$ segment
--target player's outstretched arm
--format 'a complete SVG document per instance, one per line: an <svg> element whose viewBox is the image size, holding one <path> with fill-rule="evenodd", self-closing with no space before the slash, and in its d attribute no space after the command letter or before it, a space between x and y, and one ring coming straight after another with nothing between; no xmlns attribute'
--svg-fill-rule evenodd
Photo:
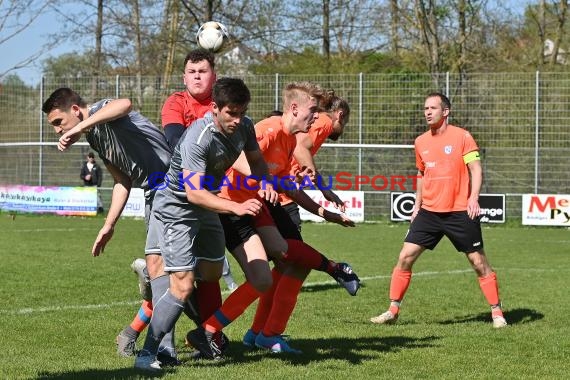
<svg viewBox="0 0 570 380"><path fill-rule="evenodd" d="M333 203L334 206L342 212L344 213L346 210L346 206L345 204L336 193L329 189L320 189L325 199Z"/></svg>
<svg viewBox="0 0 570 380"><path fill-rule="evenodd" d="M122 99L116 99L112 100L107 103L96 112L81 122L83 130L87 130L91 128L95 125L104 123L121 118L122 117L127 116L132 109L132 104L130 99L124 98Z"/></svg>
<svg viewBox="0 0 570 380"><path fill-rule="evenodd" d="M314 143L308 133L300 133L296 135L297 143L294 150L293 155L295 159L303 170L312 173L312 177L311 178L316 186L320 188L323 195L326 199L334 204L334 206L342 212L347 211L344 203L334 192L329 189L322 189L321 187L327 187L327 185L322 183L323 176L319 173L311 151L314 145ZM321 181L317 181L318 177Z"/></svg>
<svg viewBox="0 0 570 380"><path fill-rule="evenodd" d="M117 99L109 101L109 102L95 113L81 121L75 126L61 136L58 142L58 150L64 151L80 139L81 135L89 130L96 125L108 122L119 118L128 115L132 108L131 100L127 99Z"/></svg>
<svg viewBox="0 0 570 380"><path fill-rule="evenodd" d="M321 217L330 222L336 223L343 226L348 227L354 227L355 223L344 215L336 213L331 212L325 209L321 206L312 200L304 191L300 190L286 190L286 194L294 200L297 204L305 209L310 212Z"/></svg>
<svg viewBox="0 0 570 380"><path fill-rule="evenodd" d="M98 256L103 252L107 244L113 236L114 231L114 227L117 222L128 199L132 183L131 178L122 172L115 166L109 163L105 163L107 168L113 177L114 183L110 207L104 225L99 232L92 248L92 256Z"/></svg>
<svg viewBox="0 0 570 380"><path fill-rule="evenodd" d="M301 168L307 168L314 173L318 172L315 164L313 156L310 151L313 147L314 143L308 133L299 133L295 135L297 143L293 152L293 156Z"/></svg>

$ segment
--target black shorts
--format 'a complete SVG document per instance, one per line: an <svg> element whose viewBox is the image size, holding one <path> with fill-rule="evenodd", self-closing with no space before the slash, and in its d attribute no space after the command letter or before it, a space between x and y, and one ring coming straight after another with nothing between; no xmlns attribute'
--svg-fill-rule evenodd
<svg viewBox="0 0 570 380"><path fill-rule="evenodd" d="M256 218L249 216L239 216L231 214L218 214L224 230L226 248L231 252L238 246L246 241L252 236L257 234L256 224ZM302 240L300 233L295 224L291 219L288 213L279 205L276 206L266 203L267 208L275 225L284 239ZM263 220L261 225L266 226L268 225L266 220Z"/></svg>
<svg viewBox="0 0 570 380"><path fill-rule="evenodd" d="M438 213L421 209L411 224L407 234L405 238L405 242L416 244L431 250L435 248L444 235L447 236L459 253L460 252L468 253L483 250L483 242L480 222L480 218L471 219L465 211Z"/></svg>
<svg viewBox="0 0 570 380"><path fill-rule="evenodd" d="M288 214L291 220L296 226L299 232L301 231L301 223L302 223L300 215L299 206L294 202L292 202L287 204L282 206L282 207Z"/></svg>
<svg viewBox="0 0 570 380"><path fill-rule="evenodd" d="M268 204L269 211L280 233L284 239L290 239L302 241L302 237L300 233L300 225L301 221L298 207L296 203L291 203L285 206L278 204L274 205Z"/></svg>

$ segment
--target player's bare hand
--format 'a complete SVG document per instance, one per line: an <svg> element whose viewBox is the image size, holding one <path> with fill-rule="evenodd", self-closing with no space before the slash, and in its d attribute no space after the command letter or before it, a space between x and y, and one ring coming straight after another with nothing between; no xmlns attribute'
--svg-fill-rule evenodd
<svg viewBox="0 0 570 380"><path fill-rule="evenodd" d="M278 194L273 187L273 183L262 180L260 188L258 192L259 197L264 200L269 202L274 205L277 203L278 199Z"/></svg>
<svg viewBox="0 0 570 380"><path fill-rule="evenodd" d="M414 220L418 213L420 209L419 207L414 207L413 211L412 212L410 222Z"/></svg>
<svg viewBox="0 0 570 380"><path fill-rule="evenodd" d="M257 199L249 199L242 203L239 203L236 208L235 207L234 213L239 216L249 215L256 216L260 212L262 207L262 203Z"/></svg>
<svg viewBox="0 0 570 380"><path fill-rule="evenodd" d="M297 172L295 176L296 176L295 182L300 183L306 183L307 178L308 178L310 182L314 182L316 180L315 173L311 168L304 166L303 166L301 170Z"/></svg>
<svg viewBox="0 0 570 380"><path fill-rule="evenodd" d="M474 219L479 216L480 212L480 207L477 199L471 198L469 198L468 201L467 209L468 215L471 219Z"/></svg>
<svg viewBox="0 0 570 380"><path fill-rule="evenodd" d="M331 212L325 210L323 214L324 219L330 222L332 222L340 225L346 227L355 227L355 223L345 215Z"/></svg>
<svg viewBox="0 0 570 380"><path fill-rule="evenodd" d="M80 139L81 135L81 129L76 126L63 134L60 138L58 142L58 150L63 151L70 147L72 145Z"/></svg>
<svg viewBox="0 0 570 380"><path fill-rule="evenodd" d="M345 204L333 191L329 190L321 190L322 193L326 200L332 202L335 208L339 209L342 213L346 212L346 206Z"/></svg>
<svg viewBox="0 0 570 380"><path fill-rule="evenodd" d="M114 228L112 226L104 225L99 232L95 242L92 248L92 255L96 257L103 253L107 243L112 237L114 232Z"/></svg>

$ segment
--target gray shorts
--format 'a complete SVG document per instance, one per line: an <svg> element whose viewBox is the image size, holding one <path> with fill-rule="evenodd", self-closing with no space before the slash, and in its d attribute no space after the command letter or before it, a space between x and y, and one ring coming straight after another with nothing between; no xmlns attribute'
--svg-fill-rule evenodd
<svg viewBox="0 0 570 380"><path fill-rule="evenodd" d="M225 247L224 232L217 213L192 205L185 199L171 193L167 190L163 190L156 193L150 218L145 250L145 254L161 254L164 261L164 271L171 272L194 271L198 261L203 260L215 262L224 260L225 254Z"/></svg>

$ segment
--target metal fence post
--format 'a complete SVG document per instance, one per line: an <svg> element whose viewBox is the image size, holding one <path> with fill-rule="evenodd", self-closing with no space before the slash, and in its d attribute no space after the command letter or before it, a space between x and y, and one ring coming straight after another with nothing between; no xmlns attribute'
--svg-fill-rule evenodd
<svg viewBox="0 0 570 380"><path fill-rule="evenodd" d="M534 180L534 193L538 195L538 175L539 143L539 94L540 96L539 89L539 71L536 71L535 84L535 157Z"/></svg>
<svg viewBox="0 0 570 380"><path fill-rule="evenodd" d="M359 75L359 112L358 131L359 129L358 138L358 143L361 145L363 142L362 134L363 134L362 128L363 124L363 75L362 71ZM358 176L362 175L362 148L358 148Z"/></svg>
<svg viewBox="0 0 570 380"><path fill-rule="evenodd" d="M278 110L280 109L279 104L280 104L279 93L279 73L276 73L275 76L275 97L274 110Z"/></svg>
<svg viewBox="0 0 570 380"><path fill-rule="evenodd" d="M40 116L39 124L40 128L39 129L39 140L40 144L39 148L38 179L38 186L42 186L43 178L42 179L43 165L43 135L44 119L43 114L41 108L39 111L39 118ZM39 95L40 107L43 105L43 98L45 77L42 74L40 81Z"/></svg>

